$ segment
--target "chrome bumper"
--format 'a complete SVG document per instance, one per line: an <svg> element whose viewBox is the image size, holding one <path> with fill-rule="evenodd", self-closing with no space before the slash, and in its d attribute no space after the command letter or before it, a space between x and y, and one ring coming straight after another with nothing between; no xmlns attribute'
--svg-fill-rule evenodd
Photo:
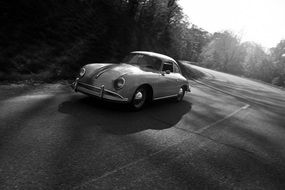
<svg viewBox="0 0 285 190"><path fill-rule="evenodd" d="M106 89L105 88L103 84L101 87L98 87L84 83L75 80L75 82L71 84L71 86L74 90L76 92L80 92L86 94L95 96L102 99L107 100L118 102L128 102L128 98L125 98L117 93Z"/></svg>

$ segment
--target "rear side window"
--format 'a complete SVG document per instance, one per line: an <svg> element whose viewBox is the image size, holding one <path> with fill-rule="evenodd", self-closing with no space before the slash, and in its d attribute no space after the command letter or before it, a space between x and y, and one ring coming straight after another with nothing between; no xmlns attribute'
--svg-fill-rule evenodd
<svg viewBox="0 0 285 190"><path fill-rule="evenodd" d="M165 62L163 65L162 71L165 71L170 70L168 71L173 72L173 63L171 62Z"/></svg>
<svg viewBox="0 0 285 190"><path fill-rule="evenodd" d="M176 73L180 73L180 71L179 67L175 64L173 64L173 65L174 70L173 68L174 71L172 72Z"/></svg>

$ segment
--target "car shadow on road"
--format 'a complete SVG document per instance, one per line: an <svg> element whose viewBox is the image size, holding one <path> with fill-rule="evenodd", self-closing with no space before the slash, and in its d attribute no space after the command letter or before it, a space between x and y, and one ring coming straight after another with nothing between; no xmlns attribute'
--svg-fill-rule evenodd
<svg viewBox="0 0 285 190"><path fill-rule="evenodd" d="M185 101L177 103L172 100L163 100L154 102L147 106L142 110L137 112L131 111L127 105L118 104L105 102L89 97L75 97L68 101L61 103L58 107L58 111L62 113L70 115L72 120L77 120L77 121L71 124L75 125L80 125L82 127L86 128L90 127L98 129L99 127L103 131L109 133L120 135L134 133L145 130L149 129L160 130L172 127L180 121L183 115L191 111L192 103ZM76 126L72 127L77 128ZM78 119L80 122L78 123Z"/></svg>

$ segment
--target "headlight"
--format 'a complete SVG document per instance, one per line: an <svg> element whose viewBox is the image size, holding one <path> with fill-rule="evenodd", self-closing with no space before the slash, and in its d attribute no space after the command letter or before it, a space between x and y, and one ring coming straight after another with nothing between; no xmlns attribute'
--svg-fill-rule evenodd
<svg viewBox="0 0 285 190"><path fill-rule="evenodd" d="M122 77L119 78L114 81L114 88L117 90L121 89L121 87L122 89L125 84L125 79Z"/></svg>
<svg viewBox="0 0 285 190"><path fill-rule="evenodd" d="M79 75L81 76L79 77L83 77L86 71L85 68L81 68L80 71Z"/></svg>

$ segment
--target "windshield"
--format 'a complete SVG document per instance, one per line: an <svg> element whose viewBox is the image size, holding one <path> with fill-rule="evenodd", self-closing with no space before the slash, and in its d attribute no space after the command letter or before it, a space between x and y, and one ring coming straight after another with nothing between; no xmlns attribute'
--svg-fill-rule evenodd
<svg viewBox="0 0 285 190"><path fill-rule="evenodd" d="M137 66L151 69L159 71L161 66L162 62L160 59L146 55L140 54L131 54L127 56L123 61L125 63L133 65L137 65Z"/></svg>

